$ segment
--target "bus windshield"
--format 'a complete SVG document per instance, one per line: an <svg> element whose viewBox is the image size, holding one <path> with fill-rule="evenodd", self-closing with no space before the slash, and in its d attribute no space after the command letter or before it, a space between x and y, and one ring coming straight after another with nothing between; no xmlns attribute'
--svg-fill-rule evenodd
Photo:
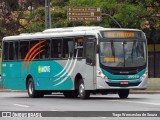
<svg viewBox="0 0 160 120"><path fill-rule="evenodd" d="M112 41L110 42L100 42L100 61L102 65L110 67L137 67L142 66L146 64L146 51L145 42L131 41L124 41L118 42Z"/></svg>

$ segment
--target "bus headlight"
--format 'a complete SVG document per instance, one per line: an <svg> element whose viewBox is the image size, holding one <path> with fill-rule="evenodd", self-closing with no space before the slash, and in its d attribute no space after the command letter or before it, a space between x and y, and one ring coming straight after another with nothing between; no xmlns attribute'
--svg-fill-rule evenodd
<svg viewBox="0 0 160 120"><path fill-rule="evenodd" d="M98 69L97 72L98 77L100 77L104 79L107 77L100 71Z"/></svg>
<svg viewBox="0 0 160 120"><path fill-rule="evenodd" d="M145 72L140 78L140 80L144 80L148 75L148 72Z"/></svg>

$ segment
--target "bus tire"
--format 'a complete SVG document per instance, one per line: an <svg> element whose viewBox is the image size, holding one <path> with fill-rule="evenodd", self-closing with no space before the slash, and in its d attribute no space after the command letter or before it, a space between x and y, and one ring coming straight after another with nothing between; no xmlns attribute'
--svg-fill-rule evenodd
<svg viewBox="0 0 160 120"><path fill-rule="evenodd" d="M129 93L129 89L122 89L118 91L118 94L121 99L126 99L128 97Z"/></svg>
<svg viewBox="0 0 160 120"><path fill-rule="evenodd" d="M29 78L27 85L27 91L30 98L40 98L44 96L44 93L41 91L36 91L35 88L34 83L32 78Z"/></svg>
<svg viewBox="0 0 160 120"><path fill-rule="evenodd" d="M78 89L79 93L80 99L88 99L90 96L90 92L86 90L85 89L84 82L81 80L80 80Z"/></svg>

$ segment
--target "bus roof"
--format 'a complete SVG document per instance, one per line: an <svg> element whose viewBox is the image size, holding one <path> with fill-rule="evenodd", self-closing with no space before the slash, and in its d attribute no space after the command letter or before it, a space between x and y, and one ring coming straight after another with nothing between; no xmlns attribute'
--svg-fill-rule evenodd
<svg viewBox="0 0 160 120"><path fill-rule="evenodd" d="M80 26L76 27L72 27L58 28L47 29L42 32L32 33L23 33L19 35L13 36L8 36L3 38L3 41L10 40L19 40L36 39L44 38L59 37L75 36L90 35L96 35L100 31L119 30L123 30L128 31L126 30L133 31L140 31L142 30L135 29L113 28L106 28L98 26Z"/></svg>

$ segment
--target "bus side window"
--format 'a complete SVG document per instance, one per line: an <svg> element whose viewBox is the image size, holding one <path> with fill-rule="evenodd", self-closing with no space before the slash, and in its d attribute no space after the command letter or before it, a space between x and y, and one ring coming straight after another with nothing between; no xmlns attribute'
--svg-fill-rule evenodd
<svg viewBox="0 0 160 120"><path fill-rule="evenodd" d="M14 42L14 59L17 60L18 60L18 50L19 52L18 47L18 42Z"/></svg>
<svg viewBox="0 0 160 120"><path fill-rule="evenodd" d="M30 52L30 55L29 55L28 59L32 60L32 59L39 59L39 54L36 53L39 53L40 50L39 50L40 46L36 46L36 44L38 44L40 41L39 40L32 40L30 41L30 49L27 51L28 52L28 51L31 50L31 47L33 50ZM36 46L36 47L35 46ZM34 48L34 49L33 48ZM37 55L36 54L37 54ZM35 56L36 55L36 56Z"/></svg>
<svg viewBox="0 0 160 120"><path fill-rule="evenodd" d="M3 60L6 61L9 59L9 49L8 51L9 47L9 43L8 42L4 42L3 45Z"/></svg>
<svg viewBox="0 0 160 120"><path fill-rule="evenodd" d="M29 41L20 41L20 48L19 53L20 51L19 58L19 59L23 60L27 54L29 49Z"/></svg>
<svg viewBox="0 0 160 120"><path fill-rule="evenodd" d="M63 50L62 57L64 58L68 58L69 56L69 49L68 42L70 41L74 41L74 38L63 38ZM71 56L70 55L70 57L71 57Z"/></svg>
<svg viewBox="0 0 160 120"><path fill-rule="evenodd" d="M14 46L13 42L9 42L9 60L14 60Z"/></svg>
<svg viewBox="0 0 160 120"><path fill-rule="evenodd" d="M62 39L58 38L59 39L52 39L51 42L51 58L61 58L62 56Z"/></svg>
<svg viewBox="0 0 160 120"><path fill-rule="evenodd" d="M75 40L75 46L77 47L78 51L78 58L82 58L84 55L83 56L84 46L83 48L84 44L84 38L82 37L76 37ZM76 58L77 50L75 50L74 54L74 58L75 56Z"/></svg>
<svg viewBox="0 0 160 120"><path fill-rule="evenodd" d="M47 40L43 43L45 44L41 44L45 46L44 47L43 46L41 50L43 50L40 54L40 59L49 59L50 57L50 49L51 43L50 45L50 40Z"/></svg>

